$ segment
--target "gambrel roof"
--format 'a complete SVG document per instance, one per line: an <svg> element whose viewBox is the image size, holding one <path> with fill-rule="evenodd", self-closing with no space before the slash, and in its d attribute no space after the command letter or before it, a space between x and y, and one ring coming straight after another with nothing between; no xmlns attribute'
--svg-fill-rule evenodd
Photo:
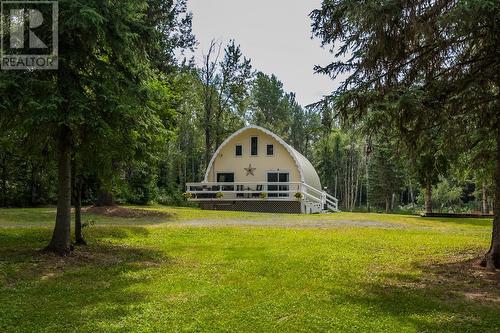
<svg viewBox="0 0 500 333"><path fill-rule="evenodd" d="M301 182L309 185L319 190L322 190L319 177L315 169L310 161L276 134L262 127L254 125L250 125L237 131L227 138L218 148L213 155L211 160L207 168L205 176L205 182L208 182L209 173L216 158L225 145L226 145L236 136L248 130L252 129L260 131L272 137L286 149L295 162L301 178Z"/></svg>

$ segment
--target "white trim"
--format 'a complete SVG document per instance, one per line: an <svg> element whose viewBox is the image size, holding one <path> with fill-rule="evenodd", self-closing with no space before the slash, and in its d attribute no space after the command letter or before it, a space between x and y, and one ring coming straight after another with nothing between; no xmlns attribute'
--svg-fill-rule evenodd
<svg viewBox="0 0 500 333"><path fill-rule="evenodd" d="M272 132L266 129L255 125L251 125L246 127L242 128L231 135L219 146L213 155L208 165L206 170L204 182L208 182L208 178L210 170L211 170L215 160L224 146L228 144L233 138L249 129L255 129L260 131L271 136L276 140L288 151L290 155L293 159L295 163L301 179L301 182L305 182L304 173L301 167L299 161L298 161L292 148L282 139L278 136Z"/></svg>
<svg viewBox="0 0 500 333"><path fill-rule="evenodd" d="M319 190L307 184L299 182L233 182L229 183L225 182L204 182L200 183L186 183L186 191L195 195L187 200L192 201L232 201L275 200L285 200L289 199L298 192L302 193L302 197L298 200L302 202L301 206L304 211L308 210L316 212L323 212L327 210L334 211L338 211L338 200L324 191ZM255 198L254 194L260 194L262 192L282 194L288 193L288 196L283 197L277 196L278 197L271 196L265 199L259 198ZM198 195L207 195L219 193L220 192L230 194L230 196L222 199L217 199L209 197L205 197L198 198ZM266 173L285 173L289 174L289 170L267 170ZM245 189L243 185L262 186L260 190L254 190L249 188ZM278 189L270 191L268 187L271 186L278 186ZM233 186L232 190L224 189L224 186ZM279 186L287 186L287 190L281 190ZM238 194L243 194L247 197L239 197ZM295 185L299 186L296 191ZM251 193L252 197L248 197Z"/></svg>
<svg viewBox="0 0 500 333"><path fill-rule="evenodd" d="M190 183L186 183L186 186L208 186L227 185L231 185L235 183L239 184L248 185L254 185L267 184L269 183L264 181L248 182L242 182L236 181L233 183L213 182L206 182ZM299 182L273 183L275 185L303 185L310 186L303 183ZM273 172L273 169L268 171ZM312 189L316 190L315 188Z"/></svg>
<svg viewBox="0 0 500 333"><path fill-rule="evenodd" d="M260 198L224 198L220 199L212 198L199 198L201 199L195 198L189 199L189 201L194 202L199 202L201 201L206 202L210 201L211 202L219 202L221 203L226 202L241 201L245 202L252 201L261 201L259 202L268 201L287 201L285 202L298 201L294 198L292 197L268 197L264 199ZM261 192L257 192L255 193L259 193Z"/></svg>

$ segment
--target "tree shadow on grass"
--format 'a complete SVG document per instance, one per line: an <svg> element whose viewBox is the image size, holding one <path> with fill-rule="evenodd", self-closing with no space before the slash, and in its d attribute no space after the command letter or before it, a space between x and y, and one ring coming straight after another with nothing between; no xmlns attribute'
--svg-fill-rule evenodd
<svg viewBox="0 0 500 333"><path fill-rule="evenodd" d="M13 259L20 256L22 260L27 256L32 257L33 251L43 249L48 243L52 234L52 230L44 227L33 228L0 228L0 262ZM122 226L118 227L108 226L96 226L98 227L84 228L83 232L90 241L96 240L111 239L123 240L132 237L149 237L150 231L147 227L139 226ZM16 254L12 255L14 250Z"/></svg>
<svg viewBox="0 0 500 333"><path fill-rule="evenodd" d="M88 247L80 247L66 258L38 251L41 238L46 241L47 231L26 229L7 233L0 230L0 238L3 242L0 248L0 332L61 331L81 331L86 332L127 330L124 321L129 315L137 315L141 310L141 305L148 301L149 289L143 287L151 278L151 272L158 268L174 266L174 261L164 253L145 247L118 245L94 240ZM110 237L125 238L124 234L116 233ZM132 228L134 232L147 234L147 230L139 230Z"/></svg>
<svg viewBox="0 0 500 333"><path fill-rule="evenodd" d="M83 232L87 234L89 239L102 239L104 238L121 240L133 237L147 237L150 235L150 231L147 227L135 226L122 226L118 227L114 226L100 226L88 228Z"/></svg>
<svg viewBox="0 0 500 333"><path fill-rule="evenodd" d="M405 273L398 273L394 272L383 274L378 281L363 285L363 292L345 296L348 301L370 309L375 317L388 317L399 322L404 326L408 326L419 332L498 332L500 328L500 273L490 273L479 267L479 259L437 265L417 266L422 272L421 276Z"/></svg>
<svg viewBox="0 0 500 333"><path fill-rule="evenodd" d="M420 218L424 221L428 221L445 224L450 225L448 224L463 225L481 227L491 227L492 225L492 218L432 218L422 217Z"/></svg>

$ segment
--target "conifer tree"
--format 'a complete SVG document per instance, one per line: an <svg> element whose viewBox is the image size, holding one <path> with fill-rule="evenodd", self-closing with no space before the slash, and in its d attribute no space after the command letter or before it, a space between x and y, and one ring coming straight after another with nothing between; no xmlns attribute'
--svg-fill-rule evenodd
<svg viewBox="0 0 500 333"><path fill-rule="evenodd" d="M494 182L495 186L495 203L500 202L500 121L499 115L500 63L500 2L492 0L454 1L381 1L324 0L321 8L312 12L314 35L321 39L323 45L334 49L336 57L335 61L323 67L318 67L317 71L335 77L346 72L349 76L337 91L337 106L344 117L353 121L379 115L378 128L388 127L396 130L400 139L405 140L425 134L427 130L438 127L446 139L437 142L440 151L472 149L467 139L479 131L485 135L477 141L494 141L496 148L492 158L495 162ZM500 268L500 205L496 203L491 246L483 263L490 269ZM412 99L414 103L404 103Z"/></svg>
<svg viewBox="0 0 500 333"><path fill-rule="evenodd" d="M64 255L70 253L71 191L71 159L77 148L84 156L95 156L96 165L107 166L111 163L113 154L125 156L139 147L150 147L152 142L160 141L165 132L165 126L162 122L160 110L147 102L159 79L159 70L167 70L172 63L173 48L190 44L189 32L190 16L185 14L185 1L166 3L158 0L122 1L119 6L110 1L90 0L83 1L65 0L59 2L59 67L57 71L16 71L2 72L2 96L8 96L0 106L0 125L5 131L16 132L42 139L51 138L57 160L58 179L57 192L57 215L52 239L46 249ZM14 94L15 90L31 92L28 94ZM108 149L110 144L117 144L116 149Z"/></svg>

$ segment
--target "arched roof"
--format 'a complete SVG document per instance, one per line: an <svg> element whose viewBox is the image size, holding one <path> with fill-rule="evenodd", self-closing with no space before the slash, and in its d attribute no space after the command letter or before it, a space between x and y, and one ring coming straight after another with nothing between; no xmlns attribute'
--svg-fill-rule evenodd
<svg viewBox="0 0 500 333"><path fill-rule="evenodd" d="M304 156L284 141L284 140L274 133L262 127L254 125L250 125L237 131L227 138L218 148L213 155L211 160L207 168L205 176L205 182L208 182L209 173L217 156L218 156L223 147L231 141L236 136L250 129L255 129L271 136L287 150L295 162L299 172L302 182L311 186L321 191L321 183L318 174L310 161Z"/></svg>

